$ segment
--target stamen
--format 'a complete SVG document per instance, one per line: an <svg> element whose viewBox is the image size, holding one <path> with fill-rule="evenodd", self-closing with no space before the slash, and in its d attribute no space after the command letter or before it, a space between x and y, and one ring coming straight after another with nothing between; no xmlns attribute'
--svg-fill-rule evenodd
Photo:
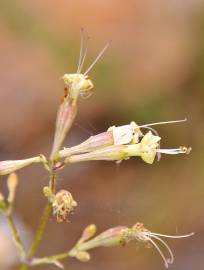
<svg viewBox="0 0 204 270"><path fill-rule="evenodd" d="M187 118L180 120L166 121L162 122L158 122L142 125L138 126L142 128L143 127L147 127L157 125L170 124L183 122L187 121Z"/></svg>
<svg viewBox="0 0 204 270"><path fill-rule="evenodd" d="M164 240L159 237L154 235L155 234L151 234L151 238L152 237L156 239L162 243L166 248L167 249L169 254L170 254L170 259L168 259L168 263L172 264L174 261L174 256L172 251L169 246L168 246Z"/></svg>
<svg viewBox="0 0 204 270"><path fill-rule="evenodd" d="M80 52L78 64L77 70L77 74L79 74L79 72L81 64L83 52L84 46L84 30L85 29L81 28L81 33L80 37L81 35L80 48Z"/></svg>
<svg viewBox="0 0 204 270"><path fill-rule="evenodd" d="M149 232L150 235L154 235L163 237L168 238L172 238L177 239L182 238L186 238L194 235L194 232L188 233L190 234L180 235L168 235L156 233Z"/></svg>
<svg viewBox="0 0 204 270"><path fill-rule="evenodd" d="M168 261L163 253L156 243L149 237L148 238L148 242L149 240L156 249L162 258L164 262L166 268L168 268Z"/></svg>
<svg viewBox="0 0 204 270"><path fill-rule="evenodd" d="M189 148L185 147L179 147L181 148L171 149L159 149L155 150L159 153L162 153L171 155L182 154L189 154L191 150L190 146Z"/></svg>
<svg viewBox="0 0 204 270"><path fill-rule="evenodd" d="M84 76L88 74L88 73L93 67L96 63L101 57L110 45L111 41L109 41L100 52L93 62L89 67L84 74Z"/></svg>
<svg viewBox="0 0 204 270"><path fill-rule="evenodd" d="M156 249L162 258L165 264L165 267L168 268L168 265L173 263L174 261L174 257L173 253L171 249L168 245L162 238L162 237L167 238L177 238L175 239L181 238L185 238L194 235L194 233L193 232L188 234L182 235L168 235L156 233L150 231L145 229L144 227L138 228L135 227L137 226L134 226L134 229L137 229L136 231L135 238L136 239L146 242L150 242ZM169 257L165 256L165 254L159 246L155 240L159 241L166 249L169 255Z"/></svg>
<svg viewBox="0 0 204 270"><path fill-rule="evenodd" d="M80 74L83 67L85 59L87 54L88 46L88 42L90 39L90 37L87 37L86 46L85 51L84 49L84 54L80 65L78 73L79 72Z"/></svg>

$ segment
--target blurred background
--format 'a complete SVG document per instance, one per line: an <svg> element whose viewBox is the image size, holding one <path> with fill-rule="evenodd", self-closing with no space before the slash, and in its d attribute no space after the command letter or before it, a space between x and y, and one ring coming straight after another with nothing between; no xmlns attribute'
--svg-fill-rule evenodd
<svg viewBox="0 0 204 270"><path fill-rule="evenodd" d="M85 226L92 223L96 224L99 232L118 225L132 226L136 222L143 222L148 229L157 232L169 234L181 234L195 231L196 235L188 239L167 241L174 251L176 260L171 269L189 270L193 268L199 270L203 269L204 257L204 220L203 216L204 194L204 143L203 139L204 129L204 2L200 0L143 1L139 0L115 1L71 0L52 1L0 0L0 104L1 112L0 160L26 158L40 153L49 154L52 144L56 114L63 91L63 82L59 78L65 73L75 73L79 55L80 37L80 27L84 27L90 39L86 64L87 68L108 39L114 40L109 49L91 72L90 76L95 86L95 93L90 99L79 101L79 112L75 123L66 141L65 146L75 145L92 135L107 130L109 126L127 124L133 120L139 124L188 118L186 123L162 126L157 128L162 140L162 147L192 146L193 150L190 156L163 156L160 162L156 162L151 166L136 158L123 162L119 165L109 162L91 162L68 166L58 176L58 189L68 189L79 203L76 211L70 218L71 222L67 224L57 224L55 218L51 217L37 256L43 256L66 251L76 242ZM100 248L91 252L92 258L87 264L71 259L64 260L65 269L91 270L96 269L127 270L140 269L163 270L164 266L161 258L153 248L147 249L142 245L132 243L123 248ZM15 210L15 214L19 229L23 234L25 244L29 244L46 201L41 190L48 182L47 174L41 167L35 165L18 172L20 183L18 189ZM5 270L18 269L18 262L4 218L0 216L0 269ZM1 177L0 190L6 195L6 177ZM55 269L56 267L46 266L37 269Z"/></svg>

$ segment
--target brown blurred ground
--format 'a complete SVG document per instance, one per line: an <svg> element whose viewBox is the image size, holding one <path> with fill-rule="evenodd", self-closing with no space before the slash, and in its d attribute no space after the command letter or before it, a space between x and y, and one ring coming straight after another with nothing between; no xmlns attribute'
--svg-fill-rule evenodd
<svg viewBox="0 0 204 270"><path fill-rule="evenodd" d="M56 110L62 93L63 85L59 79L62 74L75 71L78 58L80 26L84 26L91 38L86 64L90 63L105 42L111 38L113 42L109 50L91 73L91 77L95 84L96 92L89 100L80 100L80 108L76 123L65 145L73 145L93 134L103 131L113 124L125 124L133 120L142 123L189 118L187 123L157 128L161 135L163 147L172 147L180 145L191 145L193 149L191 156L163 157L161 162L150 166L136 159L122 163L118 169L114 163L96 162L70 166L59 175L58 188L65 188L72 192L79 205L69 224L58 225L52 217L38 253L39 256L63 251L71 247L87 224L96 223L99 231L118 224L131 226L138 221L143 222L149 229L169 234L195 231L196 235L190 239L169 242L176 256L176 262L170 269L188 270L193 269L202 270L204 261L203 257L204 227L203 211L204 199L203 137L204 131L203 119L204 113L204 41L203 36L204 16L203 1L199 0L164 1L160 0L152 1L131 0L125 1L30 1L20 0L6 1L0 0L0 7L0 98L1 114L0 159L18 159L41 153L49 154L52 141ZM67 269L129 269L164 269L161 259L153 249L146 249L133 243L124 248L106 249L99 249L92 252L92 260L86 264L72 260L65 262ZM48 179L44 171L36 166L19 172L20 182L16 204L16 212L32 231L36 228L41 210L46 201L42 194L42 187L47 184ZM5 190L5 182L2 176L0 189ZM55 269L50 267L40 269Z"/></svg>

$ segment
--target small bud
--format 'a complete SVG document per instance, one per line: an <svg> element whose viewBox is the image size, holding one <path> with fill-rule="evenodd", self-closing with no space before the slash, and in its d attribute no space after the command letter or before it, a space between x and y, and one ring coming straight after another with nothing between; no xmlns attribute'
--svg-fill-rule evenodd
<svg viewBox="0 0 204 270"><path fill-rule="evenodd" d="M58 222L60 223L64 221L68 221L68 217L70 213L72 213L74 209L77 205L77 203L73 198L71 193L65 190L62 190L58 192L57 193L53 199L52 205L53 207L53 213L56 217Z"/></svg>
<svg viewBox="0 0 204 270"><path fill-rule="evenodd" d="M5 212L7 208L4 195L0 192L0 211L4 212L4 210Z"/></svg>
<svg viewBox="0 0 204 270"><path fill-rule="evenodd" d="M85 228L81 237L79 241L78 242L78 243L82 243L82 242L86 241L95 235L96 231L96 225L94 224L90 224L92 225L89 225Z"/></svg>
<svg viewBox="0 0 204 270"><path fill-rule="evenodd" d="M50 202L53 202L53 200L55 197L55 196L50 187L46 186L43 188L43 193L45 197L47 197Z"/></svg>
<svg viewBox="0 0 204 270"><path fill-rule="evenodd" d="M7 184L9 192L8 199L7 199L9 204L13 204L15 198L16 190L18 183L18 178L16 174L14 173L13 173L9 175L7 180Z"/></svg>
<svg viewBox="0 0 204 270"><path fill-rule="evenodd" d="M42 158L41 156L37 156L35 157L22 160L15 160L1 161L0 164L0 175L4 175L12 173L22 168L30 165L34 163L38 163L42 162Z"/></svg>
<svg viewBox="0 0 204 270"><path fill-rule="evenodd" d="M82 251L77 253L75 258L76 258L82 262L86 262L90 260L90 254L89 253L85 251Z"/></svg>

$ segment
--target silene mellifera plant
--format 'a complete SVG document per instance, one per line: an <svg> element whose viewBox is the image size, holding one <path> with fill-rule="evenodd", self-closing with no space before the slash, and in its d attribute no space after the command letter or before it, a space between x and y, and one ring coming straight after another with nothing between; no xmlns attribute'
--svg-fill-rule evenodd
<svg viewBox="0 0 204 270"><path fill-rule="evenodd" d="M155 123L138 125L133 121L125 125L109 127L106 131L88 138L84 141L72 147L63 146L64 141L76 117L78 105L78 98L83 97L87 98L93 93L94 83L89 79L88 74L110 45L110 41L106 44L92 63L84 73L82 71L87 52L87 41L85 45L84 29L81 29L81 43L79 60L76 73L66 74L62 76L64 83L64 92L63 97L58 109L53 144L49 158L42 154L27 159L0 161L0 175L8 175L7 184L9 193L7 198L0 192L0 211L7 219L19 256L20 270L27 270L34 266L46 264L53 264L60 268L63 268L62 260L68 257L75 258L82 262L90 260L90 250L99 247L124 246L133 240L150 245L156 249L162 258L166 269L174 260L173 253L163 238L184 238L193 235L193 233L182 235L168 235L152 232L146 229L142 223L136 223L133 227L119 226L109 229L95 236L96 232L96 225L92 224L86 227L81 236L71 250L67 250L60 254L40 258L36 258L35 255L42 238L49 217L51 213L55 216L57 222L65 222L70 221L70 214L77 208L77 203L74 198L73 194L66 190L58 190L56 177L59 170L64 168L71 163L100 160L119 162L135 157L140 157L146 164L153 164L156 158L160 160L162 154L168 154L173 155L190 153L191 148L181 146L174 149L164 149L160 148L161 138L156 130L152 126L164 124L171 124L186 121L186 119L182 120L159 122ZM47 204L44 209L36 232L33 241L29 250L25 250L21 237L17 230L13 216L13 210L16 191L19 181L16 171L35 163L41 164L49 175L49 182L43 189L43 193L47 200Z"/></svg>

